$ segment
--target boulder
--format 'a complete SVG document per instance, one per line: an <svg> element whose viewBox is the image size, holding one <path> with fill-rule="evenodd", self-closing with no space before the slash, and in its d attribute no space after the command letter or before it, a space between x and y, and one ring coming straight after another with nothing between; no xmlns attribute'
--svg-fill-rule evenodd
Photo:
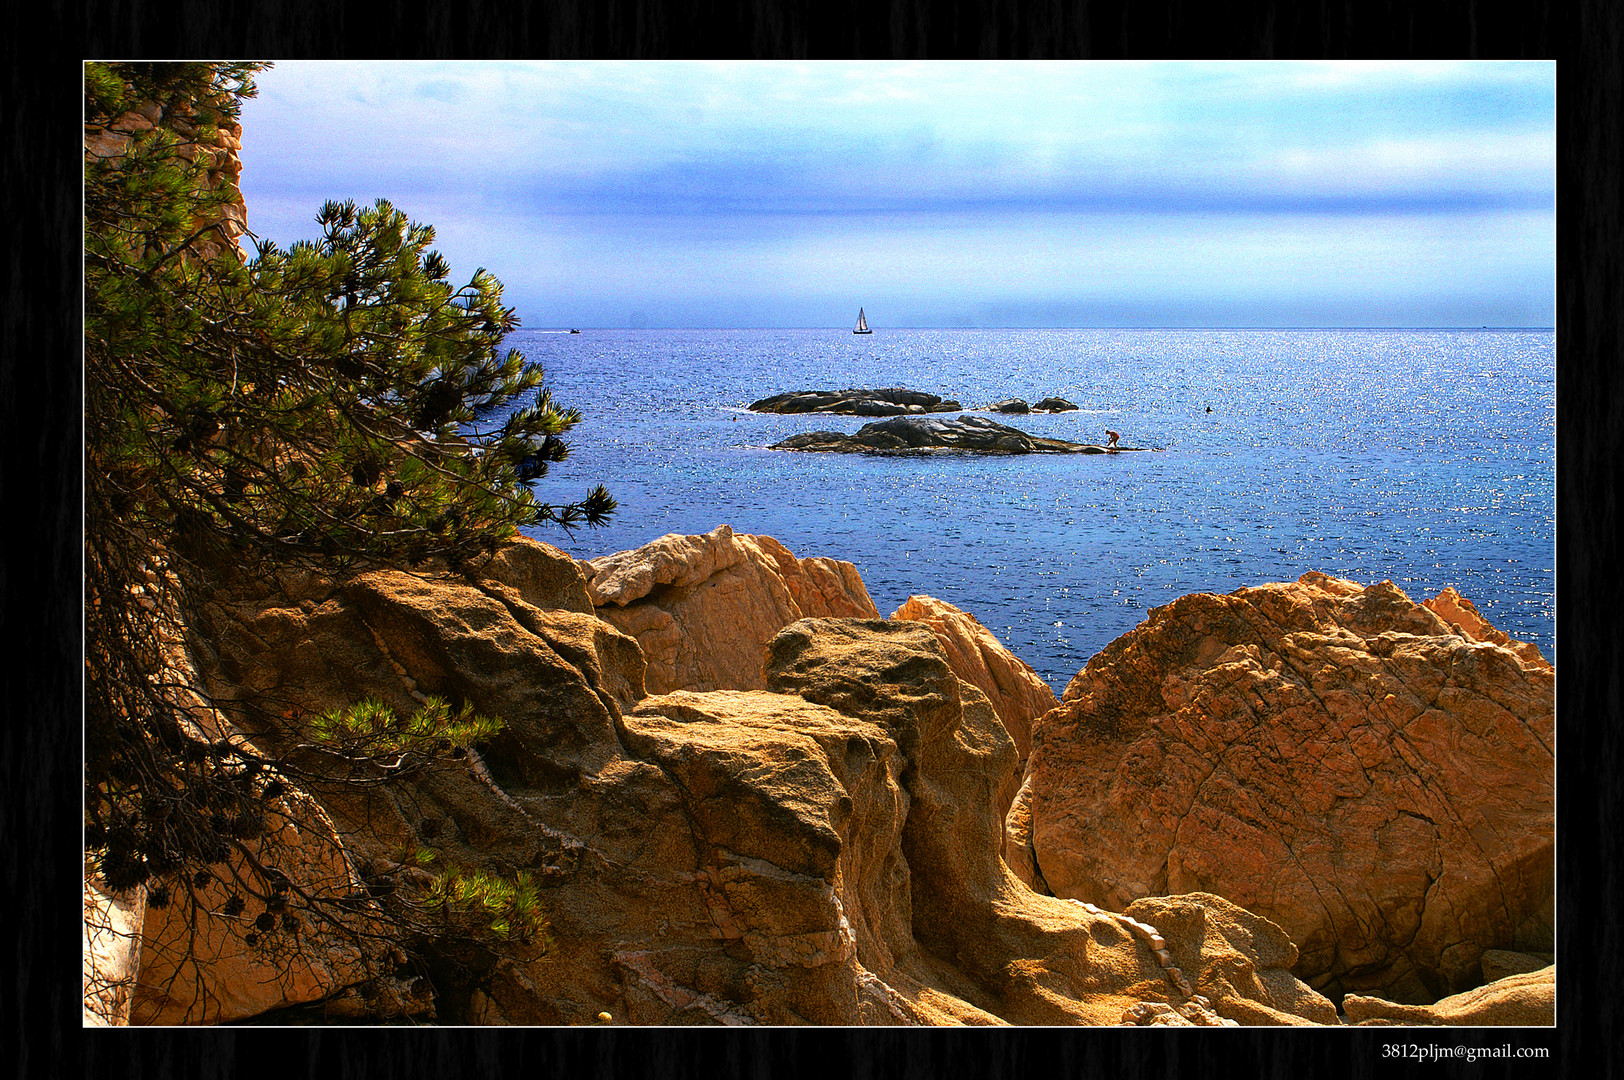
<svg viewBox="0 0 1624 1080"><path fill-rule="evenodd" d="M1533 972L1510 975L1481 987L1445 998L1430 1005L1411 1005L1395 1003L1377 998L1350 994L1343 999L1343 1009L1348 1023L1363 1026L1422 1025L1520 1027L1555 1025L1555 967L1548 966Z"/></svg>
<svg viewBox="0 0 1624 1080"><path fill-rule="evenodd" d="M648 660L644 683L649 693L692 690L765 688L760 662L767 642L782 628L804 617L845 616L876 618L878 613L855 567L850 562L814 557L798 559L772 537L735 534L726 524L701 537L669 534L639 548L582 563L590 578L586 591L599 616L637 640Z"/></svg>
<svg viewBox="0 0 1624 1080"><path fill-rule="evenodd" d="M1529 973L1551 966L1555 960L1554 955L1549 953L1526 953L1507 950L1486 950L1480 959L1484 984L1491 983L1512 975Z"/></svg>
<svg viewBox="0 0 1624 1080"><path fill-rule="evenodd" d="M1067 411L1077 411L1079 406L1063 398L1052 396L1040 401L1031 406L1031 411L1053 413Z"/></svg>
<svg viewBox="0 0 1624 1080"><path fill-rule="evenodd" d="M1335 1025L1338 1021L1335 1005L1290 974L1299 952L1281 927L1211 894L1195 893L1181 896L1144 898L1128 906L1125 915L1153 926L1165 942L1175 966L1195 973L1194 988L1218 1015L1244 1025L1301 1025L1313 1023Z"/></svg>
<svg viewBox="0 0 1624 1080"><path fill-rule="evenodd" d="M1054 895L1053 890L1049 887L1036 863L1036 855L1032 845L1032 828L1031 783L1024 775L1005 813L1003 837L1001 843L1001 856L1016 878L1035 891L1045 895Z"/></svg>
<svg viewBox="0 0 1624 1080"><path fill-rule="evenodd" d="M1100 454L1107 452L1102 447L1034 436L982 417L962 416L945 419L933 417L903 416L868 424L854 434L826 431L799 434L773 445L772 449L825 452L893 454L909 455L943 453L968 453L1006 455L1041 453L1067 453Z"/></svg>
<svg viewBox="0 0 1624 1080"><path fill-rule="evenodd" d="M1279 925L1301 951L1294 972L1326 992L1377 991L1398 1002L1423 1003L1479 983L1484 950L1552 951L1554 802L1554 675L1549 665L1505 646L1470 638L1386 581L1368 587L1310 572L1297 582L1190 596L1151 611L1146 621L1093 658L1034 730L1031 758L1008 821L1005 851L1055 894L1119 908L1143 897L1195 892L1217 894Z"/></svg>
<svg viewBox="0 0 1624 1080"><path fill-rule="evenodd" d="M1011 398L994 403L985 407L989 411L1012 415L1020 415L1029 413L1032 409L1023 399Z"/></svg>
<svg viewBox="0 0 1624 1080"><path fill-rule="evenodd" d="M852 415L873 417L903 415L913 412L922 412L926 411L920 406L911 406L870 399L864 399L854 402L849 411Z"/></svg>
<svg viewBox="0 0 1624 1080"><path fill-rule="evenodd" d="M1059 703L1050 686L1027 664L1014 655L972 615L948 603L928 596L913 595L890 616L894 619L917 621L929 627L940 643L956 676L978 688L987 696L1017 748L1019 757L1018 768L1023 768L1030 749L1032 723Z"/></svg>
<svg viewBox="0 0 1624 1080"><path fill-rule="evenodd" d="M478 569L481 585L488 593L510 589L514 598L536 609L573 611L589 615L595 612L594 602L588 591L586 576L580 565L569 559L557 558L557 549L527 538L518 537L501 548Z"/></svg>
<svg viewBox="0 0 1624 1080"><path fill-rule="evenodd" d="M149 887L142 928L139 980L130 1005L130 1022L147 1025L212 1024L243 1020L273 1010L321 1000L345 988L371 981L390 957L387 946L336 929L295 895L279 904L255 894L269 891L256 866L267 866L299 883L300 890L334 898L363 893L365 886L350 863L346 847L324 809L306 792L292 787L268 812L267 836L249 841L203 884L165 882L163 906L152 902L157 890ZM234 895L245 902L241 910L233 913L227 903Z"/></svg>
<svg viewBox="0 0 1624 1080"><path fill-rule="evenodd" d="M796 697L757 691L722 691L700 694L681 692L647 699L625 718L628 751L656 766L674 782L695 846L690 862L675 867L704 914L698 926L718 951L731 950L750 960L749 993L759 1002L780 998L791 1012L748 1011L736 1000L725 1007L750 1022L796 1017L822 1024L895 1023L931 1015L896 991L896 951L910 941L909 873L898 841L909 804L897 778L907 763L883 728ZM691 966L692 941L665 942L655 938L641 944L642 961L628 967L639 990L671 1006L683 996L655 972Z"/></svg>

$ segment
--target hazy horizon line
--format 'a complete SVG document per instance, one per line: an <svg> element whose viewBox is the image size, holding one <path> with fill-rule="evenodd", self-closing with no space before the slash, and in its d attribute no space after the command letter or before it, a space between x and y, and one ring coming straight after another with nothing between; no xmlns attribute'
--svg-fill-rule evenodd
<svg viewBox="0 0 1624 1080"><path fill-rule="evenodd" d="M1028 330L1051 329L1082 330L1355 330L1492 330L1555 331L1555 325L1466 325L1042 325L972 326L950 325L887 326L871 334L894 330ZM520 331L528 330L568 333L572 331L599 330L768 330L791 329L852 331L843 325L680 326L676 325L646 326L580 324L572 327L561 324L542 326L524 326L521 319Z"/></svg>

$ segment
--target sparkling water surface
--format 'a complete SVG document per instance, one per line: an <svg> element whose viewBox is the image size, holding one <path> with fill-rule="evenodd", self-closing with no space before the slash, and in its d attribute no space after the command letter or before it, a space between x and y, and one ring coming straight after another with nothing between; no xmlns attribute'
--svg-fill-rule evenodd
<svg viewBox="0 0 1624 1080"><path fill-rule="evenodd" d="M572 501L602 481L621 504L610 527L531 533L581 559L635 547L666 533L704 533L726 522L737 532L773 535L798 556L832 556L855 563L883 616L917 592L941 598L975 615L1059 692L1092 655L1145 619L1147 610L1192 592L1227 592L1316 570L1366 583L1390 579L1417 601L1453 584L1496 626L1554 659L1554 332L1546 330L899 330L799 329L518 331L508 343L544 365L557 400L585 414L570 438L572 454L535 487L546 502ZM1063 396L1081 407L1076 413L993 418L1038 435L1101 443L1109 426L1126 446L1162 448L1151 454L912 458L778 452L766 447L795 433L824 429L855 432L868 417L750 414L749 402L783 391L863 386L922 389L973 406L1011 397Z"/></svg>

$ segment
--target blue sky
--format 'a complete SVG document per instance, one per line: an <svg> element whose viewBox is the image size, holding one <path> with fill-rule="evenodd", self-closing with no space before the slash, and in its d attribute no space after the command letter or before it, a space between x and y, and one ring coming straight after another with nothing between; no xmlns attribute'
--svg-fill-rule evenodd
<svg viewBox="0 0 1624 1080"><path fill-rule="evenodd" d="M312 217L325 199L387 200L434 228L455 277L488 267L527 326L836 326L851 323L860 304L874 326L1552 326L1555 300L1555 63L1546 62L1332 63L945 62L903 63L588 62L511 63L283 62L259 76L260 96L245 105L242 185L254 233L282 244L316 235Z"/></svg>

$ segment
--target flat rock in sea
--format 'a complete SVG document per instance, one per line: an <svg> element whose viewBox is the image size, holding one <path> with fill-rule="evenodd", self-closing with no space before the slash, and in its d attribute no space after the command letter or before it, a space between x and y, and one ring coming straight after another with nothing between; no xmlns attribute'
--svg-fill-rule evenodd
<svg viewBox="0 0 1624 1080"><path fill-rule="evenodd" d="M772 449L804 451L908 455L951 452L1007 455L1041 453L1102 454L1112 452L1103 447L1035 436L981 417L961 416L950 418L899 416L866 425L852 435L831 431L820 431L797 435L773 445Z"/></svg>
<svg viewBox="0 0 1624 1080"><path fill-rule="evenodd" d="M749 406L751 411L782 414L821 413L867 416L887 416L961 411L962 407L959 402L925 392L896 387L879 389L857 388L835 391L804 390L780 394L757 401Z"/></svg>
<svg viewBox="0 0 1624 1080"><path fill-rule="evenodd" d="M1018 398L1012 398L977 407L974 411L985 411L1013 415L1018 415L1037 412L1052 413L1078 410L1080 406L1054 395L1032 404Z"/></svg>

